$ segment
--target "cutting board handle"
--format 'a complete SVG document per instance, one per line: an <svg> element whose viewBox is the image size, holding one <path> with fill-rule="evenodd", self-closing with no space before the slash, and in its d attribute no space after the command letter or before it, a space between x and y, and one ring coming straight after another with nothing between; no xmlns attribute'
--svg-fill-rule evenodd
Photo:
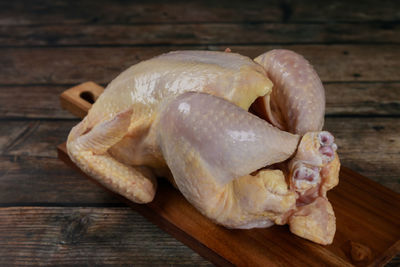
<svg viewBox="0 0 400 267"><path fill-rule="evenodd" d="M60 96L61 107L67 110L72 113L72 114L81 118L85 117L92 105L98 98L104 90L103 87L93 82L89 81L78 85L67 90L63 92Z"/></svg>

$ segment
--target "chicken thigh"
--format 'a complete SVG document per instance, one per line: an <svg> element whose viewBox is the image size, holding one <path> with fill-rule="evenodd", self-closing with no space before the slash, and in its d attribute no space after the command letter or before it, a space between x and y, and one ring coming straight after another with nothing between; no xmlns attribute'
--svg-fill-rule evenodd
<svg viewBox="0 0 400 267"><path fill-rule="evenodd" d="M336 185L339 163L333 138L328 132L321 132L324 110L318 107L312 112L303 112L301 107L293 110L287 109L298 94L307 98L307 94L296 92L282 83L277 87L270 82L281 74L271 71L267 66L235 53L202 51L179 51L165 54L135 65L125 71L110 83L83 120L70 131L67 143L68 154L81 169L112 190L137 203L146 203L153 200L156 189L156 176L168 176L190 203L211 220L230 228L250 228L289 223L293 233L322 244L331 243L335 229L333 211L326 197L326 191ZM264 120L246 111L256 100L262 104L256 106L266 114ZM311 97L309 107L321 106L319 97ZM322 117L314 127L304 121ZM270 105L278 108L283 103L279 112L272 113ZM284 90L271 97L272 90Z"/></svg>

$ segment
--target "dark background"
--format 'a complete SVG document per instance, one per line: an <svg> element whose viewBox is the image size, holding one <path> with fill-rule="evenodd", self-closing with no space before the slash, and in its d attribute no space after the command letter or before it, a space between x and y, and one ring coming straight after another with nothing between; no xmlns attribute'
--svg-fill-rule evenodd
<svg viewBox="0 0 400 267"><path fill-rule="evenodd" d="M225 1L47 1L0 1L0 264L84 264L189 265L212 265L197 254L147 221L101 188L86 179L57 159L55 146L65 141L70 128L79 121L67 112L60 109L58 97L63 90L88 80L104 85L129 66L143 60L170 50L197 49L222 50L229 46L233 51L252 57L274 48L287 48L302 54L312 63L324 83L327 100L325 128L333 133L337 140L342 164L400 193L400 1L253 1L249 2ZM400 264L398 257L389 264L393 266Z"/></svg>

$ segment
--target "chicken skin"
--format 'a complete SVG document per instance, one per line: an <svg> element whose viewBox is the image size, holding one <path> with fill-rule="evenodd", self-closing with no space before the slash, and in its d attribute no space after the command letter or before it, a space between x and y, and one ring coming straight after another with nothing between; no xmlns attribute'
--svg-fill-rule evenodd
<svg viewBox="0 0 400 267"><path fill-rule="evenodd" d="M301 56L286 50L273 50L253 60L237 53L202 51L179 51L167 53L135 65L126 70L110 83L82 121L72 129L68 137L67 148L69 156L82 170L110 189L137 203L151 202L156 192L157 176L167 177L174 183L187 200L203 214L216 223L232 228L268 227L274 224L290 224L290 229L295 234L321 244L331 244L335 230L335 219L333 211L325 193L338 183L339 162L333 137L330 133L322 131L325 101L323 88L314 70ZM250 106L256 110L255 115L248 112Z"/></svg>

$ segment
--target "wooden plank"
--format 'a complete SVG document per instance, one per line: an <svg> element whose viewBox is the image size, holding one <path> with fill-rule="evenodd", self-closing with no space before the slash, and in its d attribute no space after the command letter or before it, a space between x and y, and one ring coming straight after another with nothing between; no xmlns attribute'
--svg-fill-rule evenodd
<svg viewBox="0 0 400 267"><path fill-rule="evenodd" d="M77 2L44 0L26 2L22 0L0 2L0 25L70 24L111 24L160 23L221 22L263 22L267 21L278 22L282 21L289 22L328 22L337 21L354 22L377 21L390 22L399 20L400 16L397 11L400 7L398 1L384 0L379 1L373 0L363 1L363 4L341 0L333 2L326 0L316 2L311 0L301 1L283 1L275 0L266 2L259 0L244 3L236 0L210 1L186 1L178 0L165 2L161 1L136 1L132 2L99 0L95 1L86 0Z"/></svg>
<svg viewBox="0 0 400 267"><path fill-rule="evenodd" d="M325 83L324 85L326 92L326 115L372 115L400 115L400 83L369 83L357 82L355 83ZM73 85L34 85L30 86L22 85L8 85L0 87L0 119L11 118L67 119L72 119L76 117L60 108L58 102L58 96L67 88Z"/></svg>
<svg viewBox="0 0 400 267"><path fill-rule="evenodd" d="M107 83L128 67L143 60L172 50L199 49L224 50L227 46L162 46L155 47L81 48L64 48L60 49L54 48L13 48L1 49L2 56L0 60L0 68L4 71L0 73L0 84L74 84L90 80L103 84ZM279 46L266 45L264 46L231 46L232 50L248 56L254 57L266 51L276 48L284 48L291 49L305 56L314 66L323 81L327 82L338 81L344 82L349 81L398 81L399 77L400 62L399 45L383 45L379 46L369 45L291 45Z"/></svg>
<svg viewBox="0 0 400 267"><path fill-rule="evenodd" d="M400 115L400 83L357 83L326 83L324 84L326 96L326 116L336 115L371 115L369 116L378 115Z"/></svg>
<svg viewBox="0 0 400 267"><path fill-rule="evenodd" d="M298 44L323 43L383 43L400 44L400 26L389 29L382 28L381 23L374 22L372 23L355 24L343 23L315 24L264 23L248 24L197 24L178 24L120 25L54 25L32 26L0 26L0 46L74 46L97 45L156 45L169 44L173 45L180 44L223 44L227 45L236 44L287 44L294 43Z"/></svg>
<svg viewBox="0 0 400 267"><path fill-rule="evenodd" d="M32 86L20 85L16 86L10 85L0 86L0 118L31 118L68 119L77 118L70 113L60 108L59 99L59 95L67 88L73 85L36 85Z"/></svg>
<svg viewBox="0 0 400 267"><path fill-rule="evenodd" d="M218 263L221 257L234 265L265 266L292 265L294 261L299 266L318 266L322 265L337 266L349 266L353 264L361 266L372 265L382 265L388 261L395 255L400 252L400 195L342 166L339 186L330 191L329 197L336 213L337 231L332 245L322 246L294 236L288 230L286 226L275 226L265 229L238 230L225 228L215 224L203 216L193 207L170 185L166 183L160 183L155 199L151 203L144 205L138 205L126 200L129 205L151 221L199 253L205 258ZM371 251L359 259L351 254L359 245ZM70 164L65 145L59 146L60 158Z"/></svg>
<svg viewBox="0 0 400 267"><path fill-rule="evenodd" d="M141 216L129 208L93 208L71 207L11 207L9 208L0 208L0 266L26 265L108 265L163 266L166 264L176 266L213 266L186 246L148 222Z"/></svg>
<svg viewBox="0 0 400 267"><path fill-rule="evenodd" d="M68 121L0 121L0 155L17 156L30 156L50 158L56 158L57 154L54 148L55 146L66 139L71 128L79 122L76 120L71 121L67 120Z"/></svg>
<svg viewBox="0 0 400 267"><path fill-rule="evenodd" d="M67 205L121 205L120 201L112 195L108 194L104 189L98 186L88 179L84 179L77 173L58 159L54 158L15 156L8 157L0 156L0 206L9 205L36 205L40 204ZM56 152L54 146L52 151Z"/></svg>

